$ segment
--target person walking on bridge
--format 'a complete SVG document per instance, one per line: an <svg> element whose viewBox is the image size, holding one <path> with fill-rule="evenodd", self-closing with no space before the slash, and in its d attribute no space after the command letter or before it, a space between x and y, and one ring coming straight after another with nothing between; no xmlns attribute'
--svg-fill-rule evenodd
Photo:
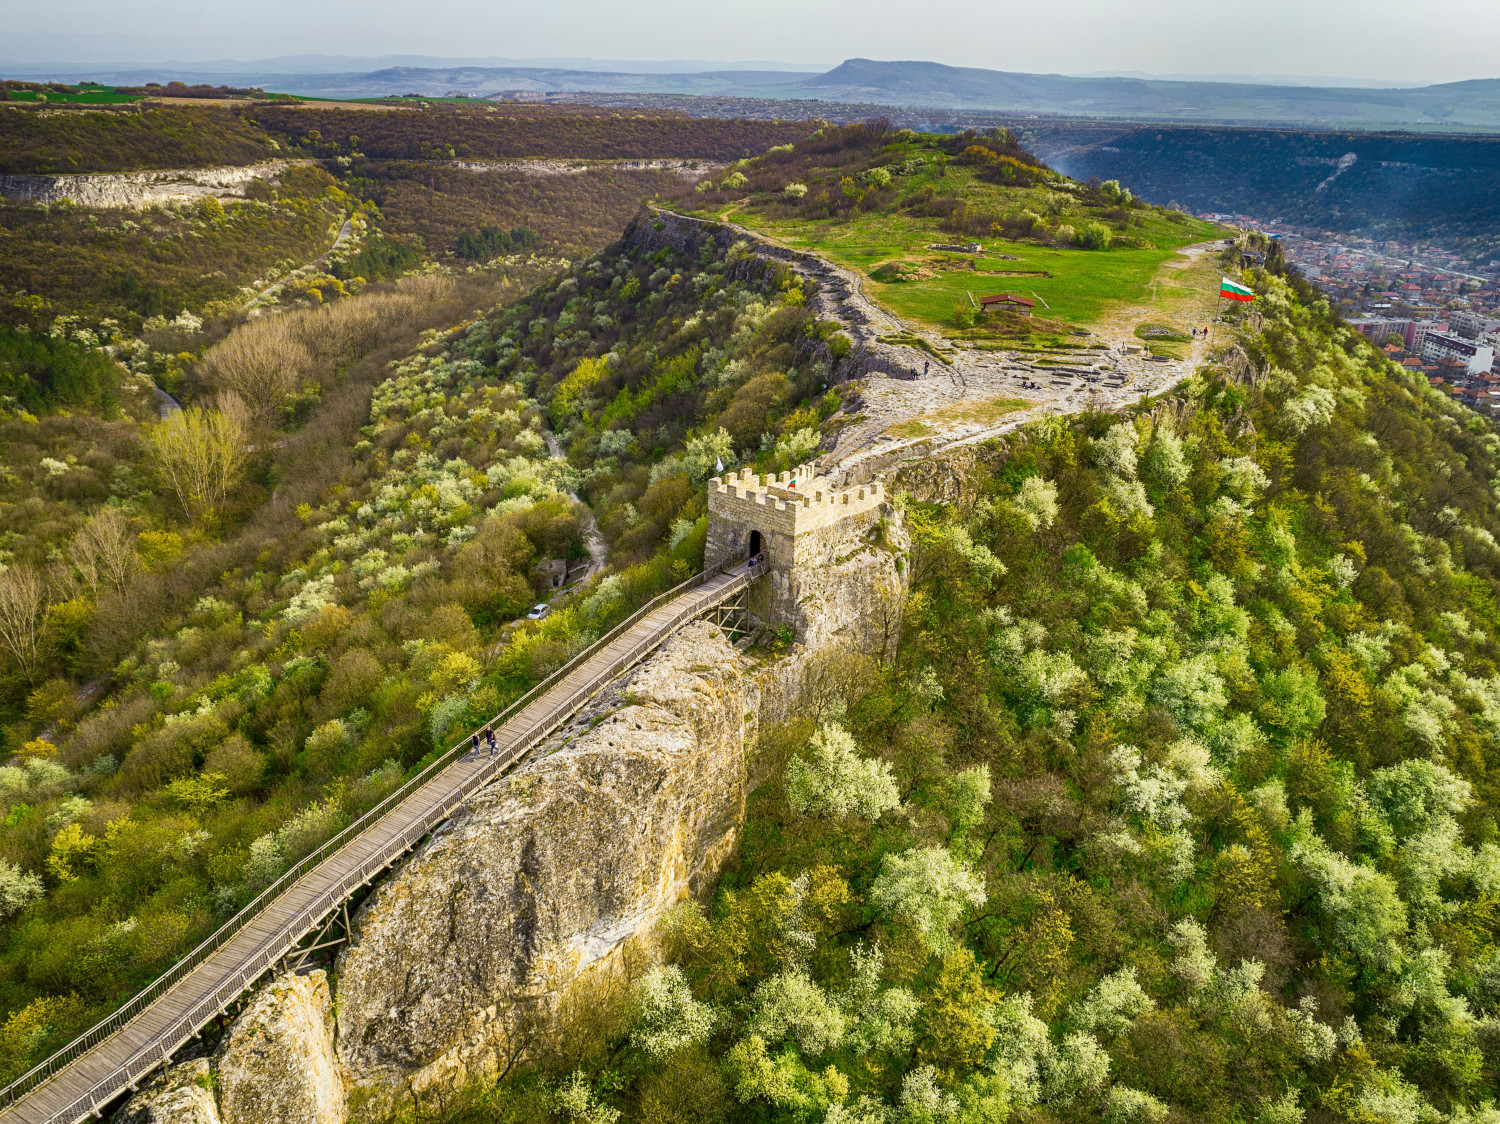
<svg viewBox="0 0 1500 1124"><path fill-rule="evenodd" d="M476 732L471 734L470 745L472 756L476 758L479 756L480 748L480 734Z"/></svg>
<svg viewBox="0 0 1500 1124"><path fill-rule="evenodd" d="M491 726L487 725L484 730L484 734L487 744L490 758L495 757L497 750L497 737Z"/></svg>

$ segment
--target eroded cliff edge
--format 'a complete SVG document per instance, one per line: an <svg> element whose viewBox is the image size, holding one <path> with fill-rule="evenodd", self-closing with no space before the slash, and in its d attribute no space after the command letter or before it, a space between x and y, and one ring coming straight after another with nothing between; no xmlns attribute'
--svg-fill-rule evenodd
<svg viewBox="0 0 1500 1124"><path fill-rule="evenodd" d="M735 651L715 626L699 621L673 637L657 657L605 691L597 703L553 737L556 749L529 769L482 792L425 844L358 914L351 943L339 958L339 1049L348 1081L375 1101L408 1095L416 1100L504 1072L524 1053L563 995L589 976L596 987L623 975L629 943L647 940L657 918L681 897L709 886L736 844L747 792L746 747L753 738L757 694Z"/></svg>

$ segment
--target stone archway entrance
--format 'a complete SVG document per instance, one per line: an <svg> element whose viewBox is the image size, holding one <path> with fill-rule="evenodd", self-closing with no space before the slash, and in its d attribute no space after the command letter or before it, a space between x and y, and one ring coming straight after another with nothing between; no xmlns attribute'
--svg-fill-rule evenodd
<svg viewBox="0 0 1500 1124"><path fill-rule="evenodd" d="M763 538L761 532L757 530L752 530L749 537L749 542L747 560L754 560L763 550Z"/></svg>

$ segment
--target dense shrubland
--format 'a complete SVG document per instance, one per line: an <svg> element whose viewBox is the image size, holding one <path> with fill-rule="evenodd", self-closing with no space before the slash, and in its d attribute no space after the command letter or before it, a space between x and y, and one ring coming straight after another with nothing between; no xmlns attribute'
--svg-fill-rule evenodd
<svg viewBox="0 0 1500 1124"><path fill-rule="evenodd" d="M229 323L241 309L266 305L319 304L357 293L362 284L420 272L435 261L460 269L502 258L582 257L615 237L645 197L674 188L681 180L675 172L603 169L578 175L545 177L472 171L452 167L360 159L345 166L294 166L273 182L253 183L244 202L160 206L139 210L89 211L64 203L45 208L29 204L0 204L0 290L12 299L45 300L50 314L75 316L96 332L107 319L138 335L144 323L188 310L201 319ZM351 219L351 236L327 262L310 263L328 251L345 218ZM483 232L495 227L528 233L501 240Z"/></svg>
<svg viewBox="0 0 1500 1124"><path fill-rule="evenodd" d="M1137 230L1150 210L1116 182L1078 184L1050 170L1003 128L941 137L894 129L886 119L862 124L822 128L797 141L772 147L765 155L737 162L724 174L681 187L671 196L679 206L713 209L727 201L746 198L749 206L770 220L848 221L858 216L887 214L938 220L939 229L961 238L996 237L1094 249L1145 244ZM990 187L1025 189L1009 192L990 191Z"/></svg>
<svg viewBox="0 0 1500 1124"><path fill-rule="evenodd" d="M1226 352L1156 410L1040 422L984 463L972 506L905 506L913 541L904 637L893 667L834 667L802 720L769 738L740 853L708 906L682 905L662 927L667 963L643 976L618 1008L586 1012L569 1046L449 1115L454 1120L817 1121L1347 1121L1371 1124L1492 1120L1500 1058L1497 790L1489 771L1500 734L1499 440L1484 422L1384 360L1294 279L1255 274L1259 301Z"/></svg>
<svg viewBox="0 0 1500 1124"><path fill-rule="evenodd" d="M7 408L39 413L57 407L85 410L107 416L119 410L120 369L109 357L97 350L67 339L65 334L45 335L0 325L0 400Z"/></svg>
<svg viewBox="0 0 1500 1124"><path fill-rule="evenodd" d="M726 469L749 462L784 470L816 454L822 425L840 405L839 388L830 386L829 367L849 346L829 322L818 322L806 308L806 293L793 274L735 248L726 255L682 255L666 249L648 254L636 248L595 258L483 327L476 355L525 387L542 403L576 473L580 492L595 509L603 533L621 558L646 558L665 537L674 543L704 531L704 482L721 461Z"/></svg>
<svg viewBox="0 0 1500 1124"><path fill-rule="evenodd" d="M289 155L331 158L361 153L380 160L422 160L548 158L662 158L739 159L803 135L812 127L803 123L689 117L675 112L616 111L591 107L403 106L374 111L260 103L241 108L171 106L49 113L10 107L0 108L0 173L47 174L119 172L248 164Z"/></svg>
<svg viewBox="0 0 1500 1124"><path fill-rule="evenodd" d="M233 111L216 107L165 107L40 113L33 108L0 107L0 174L60 174L138 171L161 168L189 168L251 164L278 156L278 146L266 131Z"/></svg>
<svg viewBox="0 0 1500 1124"><path fill-rule="evenodd" d="M671 170L628 170L604 167L577 174L538 176L512 171L477 171L434 162L356 159L341 173L344 187L379 206L382 230L423 250L430 258L460 265L469 261L485 261L539 247L574 258L582 257L613 240L637 208L641 199L675 189L682 179ZM530 230L537 239L491 244L481 236L485 227Z"/></svg>
<svg viewBox="0 0 1500 1124"><path fill-rule="evenodd" d="M482 105L461 107L435 105L422 109L405 106L382 112L303 107L293 108L258 106L246 112L245 120L259 123L285 146L321 156L350 155L356 151L381 160L560 158L651 158L678 157L720 160L754 156L772 145L804 135L811 127L805 123L688 117L674 112L646 113L590 107L503 107Z"/></svg>
<svg viewBox="0 0 1500 1124"><path fill-rule="evenodd" d="M39 578L32 657L7 644L13 769L1 872L28 888L9 907L0 996L15 1015L0 1033L8 1070L108 1007L179 954L292 861L386 792L469 715L490 714L568 648L566 643L519 645L499 664L485 655L497 629L533 602L532 561L577 553L579 521L565 495L566 467L547 458L532 409L514 388L482 384L477 365L436 346L415 354L389 372L364 420L382 445L345 454L344 471L288 514L294 527L214 544L204 540L225 497L209 487L184 494L190 522L176 512L176 472L207 474L161 453L176 428L238 424L227 411L191 408L150 431L152 473L133 480L138 491L95 506L103 496L77 495L71 542L58 526L38 528L42 541L67 543L65 556L50 566L16 560L0 575L0 619L8 592ZM579 627L618 606L628 589L576 615ZM94 689L77 682L112 654ZM155 630L148 608L167 616L166 631ZM102 704L89 709L90 695L108 684ZM205 432L198 444L239 435Z"/></svg>
<svg viewBox="0 0 1500 1124"><path fill-rule="evenodd" d="M112 319L135 335L141 321L189 310L200 319L221 320L328 249L340 222L351 213L359 219L356 243L340 259L276 289L275 301L308 303L343 297L350 281L394 279L432 262L483 261L533 249L541 256L583 257L613 239L644 197L674 189L681 179L674 171L603 169L585 174L543 177L460 169L454 159L501 157L665 157L735 159L806 133L807 126L589 111L402 109L375 111L279 108L263 104L241 111L207 107L41 114L9 108L0 140L0 173L114 172L254 163L273 158L317 158L323 165L293 167L276 182L251 185L244 203L86 211L67 205L0 204L0 292L48 300L54 314L82 316L91 330ZM540 237L534 246L487 247L480 235L486 226L530 229Z"/></svg>
<svg viewBox="0 0 1500 1124"><path fill-rule="evenodd" d="M201 317L228 314L247 300L239 289L276 269L283 274L328 250L343 218L358 205L320 168L300 166L286 170L276 182L256 181L247 188L245 201L225 206L212 199L190 206L161 206L140 210L90 211L64 203L47 208L29 204L0 204L0 291L44 298L57 315L81 315L95 328L100 318L114 318L138 332L143 321L158 316L173 317L186 307Z"/></svg>

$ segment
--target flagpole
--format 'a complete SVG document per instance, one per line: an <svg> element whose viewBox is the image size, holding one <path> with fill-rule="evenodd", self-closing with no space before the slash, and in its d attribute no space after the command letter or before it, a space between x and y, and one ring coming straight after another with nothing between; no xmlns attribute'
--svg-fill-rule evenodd
<svg viewBox="0 0 1500 1124"><path fill-rule="evenodd" d="M1210 345L1210 358L1212 354L1212 348L1216 340L1216 330L1222 308L1223 295L1222 286L1217 298L1215 315L1212 322Z"/></svg>

